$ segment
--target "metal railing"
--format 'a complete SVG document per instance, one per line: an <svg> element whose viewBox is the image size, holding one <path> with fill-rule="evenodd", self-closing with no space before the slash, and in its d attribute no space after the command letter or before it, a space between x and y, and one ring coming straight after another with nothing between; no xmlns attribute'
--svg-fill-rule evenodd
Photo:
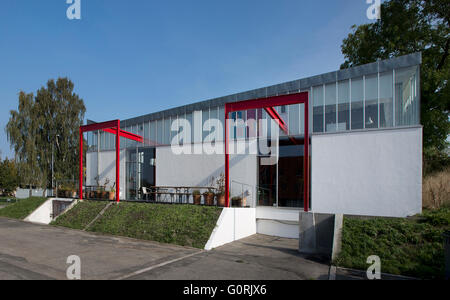
<svg viewBox="0 0 450 300"><path fill-rule="evenodd" d="M232 202L231 205L233 206L250 207L254 207L254 187L251 185L234 180L232 180L231 183L231 191L230 196L233 203L233 198L237 197L241 199L241 206L237 203L233 204Z"/></svg>

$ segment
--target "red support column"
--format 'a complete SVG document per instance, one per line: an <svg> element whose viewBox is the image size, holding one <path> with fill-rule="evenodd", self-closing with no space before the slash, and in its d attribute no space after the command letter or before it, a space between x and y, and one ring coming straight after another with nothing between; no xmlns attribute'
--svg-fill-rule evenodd
<svg viewBox="0 0 450 300"><path fill-rule="evenodd" d="M230 188L229 179L229 175L230 177L229 170L229 129L228 114L229 114L227 105L225 105L225 136L224 140L225 146L225 207L230 207L230 201L229 194L230 196L229 186Z"/></svg>
<svg viewBox="0 0 450 300"><path fill-rule="evenodd" d="M116 200L118 204L120 201L120 120L117 120L117 124L116 142Z"/></svg>
<svg viewBox="0 0 450 300"><path fill-rule="evenodd" d="M79 199L82 200L83 198L83 172L84 174L83 169L83 132L81 126L79 129Z"/></svg>
<svg viewBox="0 0 450 300"><path fill-rule="evenodd" d="M304 212L308 212L310 207L309 198L309 187L310 189L309 182L310 173L309 168L309 105L308 100L309 102L309 95L308 98L304 103L305 109L305 120L304 147Z"/></svg>

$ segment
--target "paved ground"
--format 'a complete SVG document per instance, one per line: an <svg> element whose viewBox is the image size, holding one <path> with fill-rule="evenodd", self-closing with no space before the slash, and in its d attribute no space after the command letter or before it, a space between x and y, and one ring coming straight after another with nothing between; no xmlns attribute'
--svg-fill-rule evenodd
<svg viewBox="0 0 450 300"><path fill-rule="evenodd" d="M0 279L66 279L67 257L71 255L78 255L81 259L82 279L184 279L188 280L205 279L209 280L220 279L256 279L328 279L328 265L305 259L296 252L297 240L284 239L258 235L207 252L191 248L109 236L97 235L69 229L38 225L8 219L0 218Z"/></svg>

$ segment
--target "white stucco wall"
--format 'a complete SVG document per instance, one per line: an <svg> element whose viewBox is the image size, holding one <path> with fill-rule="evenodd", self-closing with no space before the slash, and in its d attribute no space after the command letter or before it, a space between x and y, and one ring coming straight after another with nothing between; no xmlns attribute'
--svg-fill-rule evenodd
<svg viewBox="0 0 450 300"><path fill-rule="evenodd" d="M24 221L41 224L50 224L50 223L53 219L52 220L53 208L53 201L55 200L66 201L70 204L71 200L63 199L53 198L46 201L29 215L24 219Z"/></svg>
<svg viewBox="0 0 450 300"><path fill-rule="evenodd" d="M256 219L257 233L271 236L275 236L279 237L288 238L298 239L299 233L298 220L299 222L299 209L292 209L272 207L256 207Z"/></svg>
<svg viewBox="0 0 450 300"><path fill-rule="evenodd" d="M43 224L49 224L52 220L51 215L53 211L53 199L50 199L46 201L28 216L24 219L24 221Z"/></svg>
<svg viewBox="0 0 450 300"><path fill-rule="evenodd" d="M109 188L115 183L116 179L116 151L101 151L98 156L96 152L91 152L87 153L87 160L86 165L87 169L86 174L86 185L96 186L95 178L99 173L100 184L104 185L106 177L110 182L107 187ZM120 170L120 199L125 199L126 177L126 151L121 149Z"/></svg>
<svg viewBox="0 0 450 300"><path fill-rule="evenodd" d="M175 155L170 147L161 147L156 149L156 186L197 186L206 187L210 185L212 175L216 180L220 175L225 172L224 165L225 155L187 154ZM230 170L231 196L242 193L242 184L249 185L244 187L244 191L248 189L251 194L248 205L253 207L255 203L255 194L257 182L257 159L256 155L230 155Z"/></svg>
<svg viewBox="0 0 450 300"><path fill-rule="evenodd" d="M210 250L234 241L256 234L255 208L224 208L217 222L217 224L210 237L210 238L205 246L205 250Z"/></svg>
<svg viewBox="0 0 450 300"><path fill-rule="evenodd" d="M316 135L312 137L311 183L312 207L313 212L353 214L358 215L404 217L421 213L422 201L422 128L404 128L388 130L336 134Z"/></svg>

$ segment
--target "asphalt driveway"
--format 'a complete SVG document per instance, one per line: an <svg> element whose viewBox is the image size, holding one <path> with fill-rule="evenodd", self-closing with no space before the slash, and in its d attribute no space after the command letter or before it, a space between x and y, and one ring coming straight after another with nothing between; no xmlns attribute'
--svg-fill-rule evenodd
<svg viewBox="0 0 450 300"><path fill-rule="evenodd" d="M224 246L208 252L198 249L111 236L101 235L63 228L32 224L0 217L0 279L66 279L67 261L68 256L75 255L79 256L81 261L81 279L147 279L220 280L227 279L234 280L245 279L249 280L282 279L327 279L329 267L325 264L308 260L299 255L297 251L297 240L286 239L257 235Z"/></svg>

